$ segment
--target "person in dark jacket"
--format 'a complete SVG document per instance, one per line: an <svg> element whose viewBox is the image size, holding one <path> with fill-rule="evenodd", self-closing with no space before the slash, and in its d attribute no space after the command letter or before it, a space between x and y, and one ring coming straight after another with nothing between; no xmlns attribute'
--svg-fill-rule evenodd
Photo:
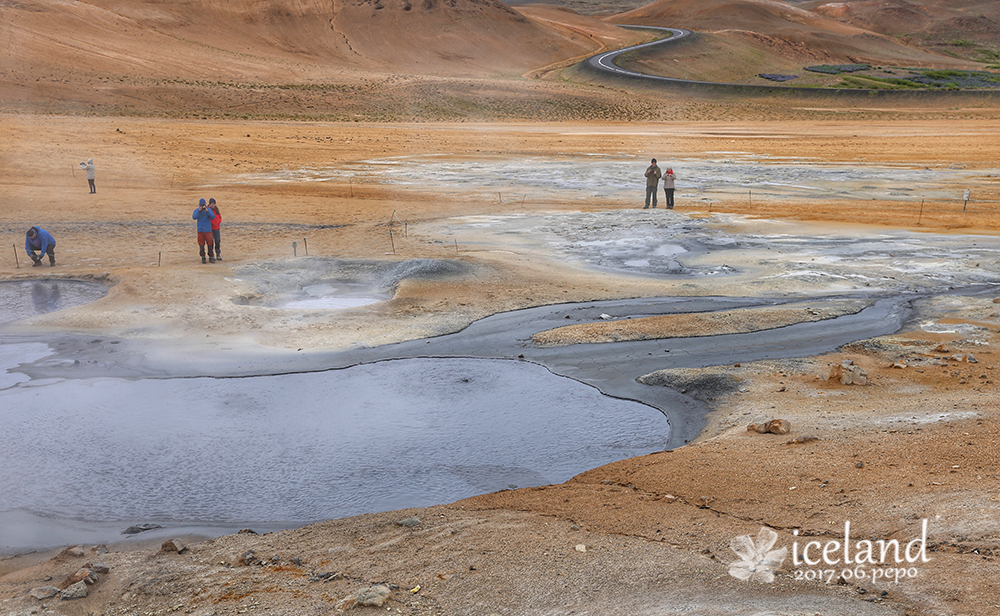
<svg viewBox="0 0 1000 616"><path fill-rule="evenodd" d="M214 212L208 208L205 199L201 198L199 202L199 206L193 212L192 218L197 221L197 229L198 241L202 263L210 262L215 264L216 260L213 251L213 243L214 245L211 223L215 216ZM208 261L206 261L206 247L207 245Z"/></svg>
<svg viewBox="0 0 1000 616"><path fill-rule="evenodd" d="M650 201L652 201L652 207L656 209L657 203L657 193L658 183L662 175L661 169L657 166L657 160L653 158L650 165L645 172L646 184L646 190L645 205L643 209L648 209L650 205Z"/></svg>
<svg viewBox="0 0 1000 616"><path fill-rule="evenodd" d="M222 219L220 211L214 198L209 198L208 207L215 215L211 222L211 227L213 236L215 253L215 257L217 261L221 261L221 235L220 228Z"/></svg>
<svg viewBox="0 0 1000 616"><path fill-rule="evenodd" d="M96 172L94 163L92 157L85 162L80 162L80 166L86 173L86 177L88 181L90 189L90 194L95 194L96 192L95 182Z"/></svg>
<svg viewBox="0 0 1000 616"><path fill-rule="evenodd" d="M56 242L50 233L39 227L33 225L26 233L25 250L36 266L42 265L42 257L46 254L48 255L50 266L55 265L54 251Z"/></svg>

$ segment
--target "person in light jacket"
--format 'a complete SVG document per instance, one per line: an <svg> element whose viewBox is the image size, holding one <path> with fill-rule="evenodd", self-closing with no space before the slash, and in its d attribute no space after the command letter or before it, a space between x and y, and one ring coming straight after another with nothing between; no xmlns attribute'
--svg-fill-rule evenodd
<svg viewBox="0 0 1000 616"><path fill-rule="evenodd" d="M674 204L675 180L676 177L671 167L667 169L663 176L663 178L667 209L674 209Z"/></svg>
<svg viewBox="0 0 1000 616"><path fill-rule="evenodd" d="M95 179L96 175L95 170L95 166L92 158L90 158L85 162L80 162L80 166L86 173L86 177L88 181L90 189L90 194L96 194Z"/></svg>

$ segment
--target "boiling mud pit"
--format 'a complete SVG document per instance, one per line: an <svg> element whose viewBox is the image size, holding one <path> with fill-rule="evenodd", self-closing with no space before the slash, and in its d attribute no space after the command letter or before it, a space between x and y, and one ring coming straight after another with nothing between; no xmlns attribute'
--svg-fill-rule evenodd
<svg viewBox="0 0 1000 616"><path fill-rule="evenodd" d="M86 304L97 300L107 295L107 286L85 281L54 279L36 280L4 281L0 283L0 323L18 320Z"/></svg>
<svg viewBox="0 0 1000 616"><path fill-rule="evenodd" d="M391 299L398 284L405 279L443 279L465 275L471 269L463 263L425 259L414 259L401 262L384 262L313 257L291 261L284 260L264 262L237 268L234 272L237 281L248 283L256 292L236 297L233 302L243 305L253 305L292 310L339 310L360 307Z"/></svg>
<svg viewBox="0 0 1000 616"><path fill-rule="evenodd" d="M660 411L635 402L614 399L576 381L555 376L539 365L514 361L459 359L414 359L355 366L345 370L255 378L130 380L118 378L28 381L8 378L0 392L0 421L6 434L31 437L5 438L0 453L0 516L12 517L15 509L53 518L121 522L119 531L135 523L237 524L252 522L284 522L286 526L368 512L436 504L494 490L561 482L585 470L620 459L663 449L670 429ZM46 541L19 527L0 524L0 550L14 553ZM2 345L4 368L46 353L44 345Z"/></svg>

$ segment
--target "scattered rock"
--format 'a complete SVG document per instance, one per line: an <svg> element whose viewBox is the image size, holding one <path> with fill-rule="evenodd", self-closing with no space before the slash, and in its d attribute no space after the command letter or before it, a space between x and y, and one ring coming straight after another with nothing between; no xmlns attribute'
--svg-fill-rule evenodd
<svg viewBox="0 0 1000 616"><path fill-rule="evenodd" d="M860 469L864 467L864 463L860 461L858 462L857 462L855 466Z"/></svg>
<svg viewBox="0 0 1000 616"><path fill-rule="evenodd" d="M60 593L60 588L53 586L44 586L32 589L29 593L30 596L38 600L42 600L50 598Z"/></svg>
<svg viewBox="0 0 1000 616"><path fill-rule="evenodd" d="M674 502L678 500L678 497L674 495L670 494L665 494L662 498L663 501L670 503L670 502Z"/></svg>
<svg viewBox="0 0 1000 616"><path fill-rule="evenodd" d="M584 553L587 552L587 546L584 544L577 544L574 549L578 552Z"/></svg>
<svg viewBox="0 0 1000 616"><path fill-rule="evenodd" d="M906 363L902 361L898 361L894 363L893 363L891 367L891 368L902 369L907 367Z"/></svg>
<svg viewBox="0 0 1000 616"><path fill-rule="evenodd" d="M788 420L780 419L774 419L763 423L755 423L747 426L747 431L763 434L769 433L778 434L785 434L789 433L791 429L791 425Z"/></svg>
<svg viewBox="0 0 1000 616"><path fill-rule="evenodd" d="M83 582L87 584L92 584L98 581L97 575L91 570L87 568L80 568L57 585L60 590L64 590L78 583Z"/></svg>
<svg viewBox="0 0 1000 616"><path fill-rule="evenodd" d="M357 606L372 606L381 607L390 594L390 588L384 584L378 584L365 589L360 590L353 594L347 596L336 604L336 609L342 610Z"/></svg>
<svg viewBox="0 0 1000 616"><path fill-rule="evenodd" d="M854 364L852 360L844 360L832 369L830 375L830 380L839 380L841 384L848 385L864 385L868 383L868 376L866 371Z"/></svg>
<svg viewBox="0 0 1000 616"><path fill-rule="evenodd" d="M101 554L105 554L109 553L109 550L105 544L101 544L92 548L91 551L92 553Z"/></svg>
<svg viewBox="0 0 1000 616"><path fill-rule="evenodd" d="M966 354L966 361L969 363L978 363L978 361L974 355L970 353Z"/></svg>
<svg viewBox="0 0 1000 616"><path fill-rule="evenodd" d="M943 343L938 344L933 350L936 352L941 353L946 353L950 352L950 349Z"/></svg>
<svg viewBox="0 0 1000 616"><path fill-rule="evenodd" d="M310 576L309 581L312 582L318 582L323 581L323 582L340 579L343 577L340 573L332 572L319 572L321 573L316 573Z"/></svg>
<svg viewBox="0 0 1000 616"><path fill-rule="evenodd" d="M775 434L785 434L789 433L791 429L791 425L788 420L780 419L774 419L767 423L767 432Z"/></svg>
<svg viewBox="0 0 1000 616"><path fill-rule="evenodd" d="M58 556L72 557L77 558L85 556L85 551L81 547L77 546L72 546L64 549Z"/></svg>
<svg viewBox="0 0 1000 616"><path fill-rule="evenodd" d="M87 563L83 566L93 571L98 574L106 574L110 572L110 568L102 562L96 562L92 563Z"/></svg>
<svg viewBox="0 0 1000 616"><path fill-rule="evenodd" d="M164 542L161 546L160 552L162 553L175 552L179 554L185 551L187 547L181 539L176 538Z"/></svg>
<svg viewBox="0 0 1000 616"><path fill-rule="evenodd" d="M254 550L249 550L240 556L236 563L240 566L247 566L260 563L260 559L256 558Z"/></svg>
<svg viewBox="0 0 1000 616"><path fill-rule="evenodd" d="M395 523L400 526L411 528L416 526L421 523L421 519L417 516L412 516L396 521Z"/></svg>
<svg viewBox="0 0 1000 616"><path fill-rule="evenodd" d="M124 530L121 534L128 535L137 534L146 531L163 528L159 525L153 524L140 524L131 526Z"/></svg>
<svg viewBox="0 0 1000 616"><path fill-rule="evenodd" d="M818 441L818 437L812 436L800 436L786 441L786 444L800 444Z"/></svg>
<svg viewBox="0 0 1000 616"><path fill-rule="evenodd" d="M716 500L714 497L703 496L699 498L700 505L699 503L699 508L706 509Z"/></svg>
<svg viewBox="0 0 1000 616"><path fill-rule="evenodd" d="M237 534L246 534L257 535L259 534L255 531L249 528L245 528L238 531Z"/></svg>
<svg viewBox="0 0 1000 616"><path fill-rule="evenodd" d="M84 581L80 581L59 592L61 600L69 600L83 598L87 596L89 591L87 585Z"/></svg>

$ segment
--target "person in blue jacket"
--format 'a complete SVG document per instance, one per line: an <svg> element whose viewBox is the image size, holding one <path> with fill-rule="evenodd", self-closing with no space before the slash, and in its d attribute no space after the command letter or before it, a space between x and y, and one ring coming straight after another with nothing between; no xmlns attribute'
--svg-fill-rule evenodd
<svg viewBox="0 0 1000 616"><path fill-rule="evenodd" d="M200 249L200 255L203 263L210 262L215 264L216 261L213 250L214 242L211 223L215 216L214 212L208 208L205 199L203 198L199 200L199 205L193 212L192 218L197 221L198 242ZM208 260L206 260L206 245L208 253Z"/></svg>
<svg viewBox="0 0 1000 616"><path fill-rule="evenodd" d="M46 254L48 255L50 266L55 265L54 249L57 243L49 232L39 227L33 225L26 233L25 250L36 266L42 266L42 257Z"/></svg>

